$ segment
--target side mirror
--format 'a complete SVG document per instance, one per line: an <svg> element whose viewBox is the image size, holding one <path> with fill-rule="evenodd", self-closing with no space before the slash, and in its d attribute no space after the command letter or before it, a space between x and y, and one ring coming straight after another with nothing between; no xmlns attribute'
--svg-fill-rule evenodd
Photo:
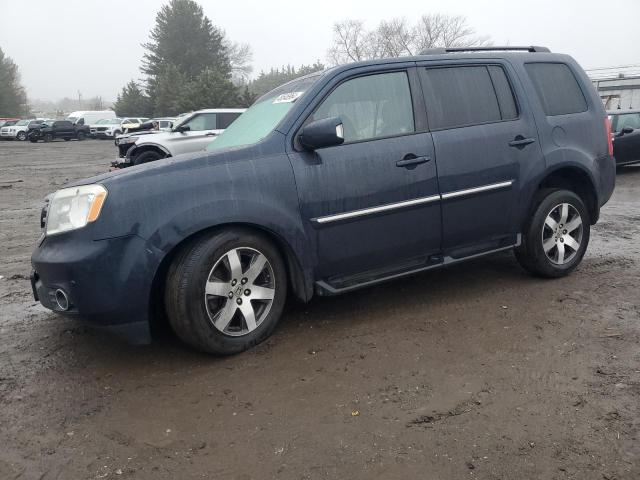
<svg viewBox="0 0 640 480"><path fill-rule="evenodd" d="M629 134L633 132L635 130L631 127L624 127L621 132L623 134Z"/></svg>
<svg viewBox="0 0 640 480"><path fill-rule="evenodd" d="M187 125L182 125L176 128L177 133L178 132L183 133L190 130L190 127Z"/></svg>
<svg viewBox="0 0 640 480"><path fill-rule="evenodd" d="M344 142L344 134L342 121L339 116L315 121L310 123L303 128L299 138L301 145L306 149L312 151L318 149L339 145Z"/></svg>

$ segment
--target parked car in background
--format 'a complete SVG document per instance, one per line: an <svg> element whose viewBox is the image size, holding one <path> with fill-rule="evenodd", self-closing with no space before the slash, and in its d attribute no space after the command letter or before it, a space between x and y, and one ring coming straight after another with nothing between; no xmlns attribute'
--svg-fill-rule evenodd
<svg viewBox="0 0 640 480"><path fill-rule="evenodd" d="M96 128L107 123L113 119L100 119L94 123L89 125L90 130L89 137L92 138L96 138L95 135Z"/></svg>
<svg viewBox="0 0 640 480"><path fill-rule="evenodd" d="M78 125L66 120L56 120L44 122L30 129L28 135L29 142L35 143L42 139L45 142L50 142L57 139L61 139L68 141L74 138L78 140L84 140L89 134L89 125Z"/></svg>
<svg viewBox="0 0 640 480"><path fill-rule="evenodd" d="M100 111L78 111L72 112L64 119L76 125L89 127L89 125L93 124L102 119L116 118L116 113L112 110L104 110Z"/></svg>
<svg viewBox="0 0 640 480"><path fill-rule="evenodd" d="M162 308L177 335L193 348L218 354L239 353L265 340L275 329L289 293L306 302L316 295L348 294L356 289L512 249L523 268L539 277L556 278L570 274L580 264L589 243L590 230L615 188L615 165L609 124L601 100L586 74L570 56L550 53L545 47L511 47L430 50L422 56L379 59L344 65L296 79L262 96L203 152L79 181L54 193L41 213L43 235L32 256L32 284L36 299L49 309L78 316L149 341L150 313ZM147 135L152 140L164 135L163 145L188 143L188 127L203 133L219 127L199 113L176 126L171 134ZM391 293L405 284L397 283L384 290Z"/></svg>
<svg viewBox="0 0 640 480"><path fill-rule="evenodd" d="M11 126L6 126L0 127L0 138L7 139L16 139L22 141L26 140L28 135L28 131L31 126L35 126L42 123L47 119L25 119L17 122Z"/></svg>
<svg viewBox="0 0 640 480"><path fill-rule="evenodd" d="M640 163L640 110L614 110L608 112L611 123L613 139L614 155L618 166Z"/></svg>
<svg viewBox="0 0 640 480"><path fill-rule="evenodd" d="M239 117L246 109L206 109L193 112L185 116L168 132L160 132L150 135L146 132L135 133L119 137L115 140L119 150L119 160L112 163L113 167L120 168L145 163L180 154L201 151Z"/></svg>
<svg viewBox="0 0 640 480"><path fill-rule="evenodd" d="M123 120L121 127L121 133L128 133L130 130L139 128L141 124L146 122L150 119L146 117L128 117Z"/></svg>
<svg viewBox="0 0 640 480"><path fill-rule="evenodd" d="M0 127L7 126L11 126L18 122L21 119L17 118L11 118L3 117L5 118L0 118Z"/></svg>
<svg viewBox="0 0 640 480"><path fill-rule="evenodd" d="M108 138L112 139L123 132L122 124L127 120L117 117L115 118L102 120L100 124L93 125L91 129L91 133L94 138L101 138L103 139Z"/></svg>

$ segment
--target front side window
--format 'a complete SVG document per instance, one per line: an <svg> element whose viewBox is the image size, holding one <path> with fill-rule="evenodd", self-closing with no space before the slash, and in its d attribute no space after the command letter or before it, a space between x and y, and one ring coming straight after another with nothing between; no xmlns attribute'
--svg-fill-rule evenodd
<svg viewBox="0 0 640 480"><path fill-rule="evenodd" d="M308 121L312 121L334 117L338 117L342 120L345 143L413 133L415 129L412 102L408 78L406 72L392 72L365 76L352 79L340 84L323 102Z"/></svg>
<svg viewBox="0 0 640 480"><path fill-rule="evenodd" d="M574 75L566 64L558 63L529 63L524 65L533 84L544 111L547 116L552 116L584 112L588 109L585 98Z"/></svg>
<svg viewBox="0 0 640 480"><path fill-rule="evenodd" d="M212 130L216 129L216 113L203 113L196 115L186 122L181 125L184 126L188 126L190 131L197 131Z"/></svg>
<svg viewBox="0 0 640 480"><path fill-rule="evenodd" d="M517 117L517 109L513 95L504 71L500 66L475 66L427 68L421 70L421 81L427 107L429 125L432 130L452 128L475 125L512 119Z"/></svg>

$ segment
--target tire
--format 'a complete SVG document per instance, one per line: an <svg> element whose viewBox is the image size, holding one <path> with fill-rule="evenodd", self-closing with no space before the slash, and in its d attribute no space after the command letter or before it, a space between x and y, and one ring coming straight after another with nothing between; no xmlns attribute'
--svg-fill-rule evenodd
<svg viewBox="0 0 640 480"><path fill-rule="evenodd" d="M155 151L148 151L142 153L135 157L133 165L139 165L161 159L166 157Z"/></svg>
<svg viewBox="0 0 640 480"><path fill-rule="evenodd" d="M567 190L543 190L538 195L534 203L535 207L531 217L523 232L522 243L515 251L516 257L521 266L534 275L549 278L556 278L568 275L579 265L586 251L590 236L590 215L582 199L574 192Z"/></svg>
<svg viewBox="0 0 640 480"><path fill-rule="evenodd" d="M66 137L65 136L64 141L69 141L72 139L68 137Z"/></svg>
<svg viewBox="0 0 640 480"><path fill-rule="evenodd" d="M16 135L17 140L21 141L25 141L27 139L27 135L26 132L22 131L20 131L19 133L18 131L17 137Z"/></svg>
<svg viewBox="0 0 640 480"><path fill-rule="evenodd" d="M268 338L276 326L283 310L287 293L287 277L284 263L276 247L263 236L245 229L229 229L213 235L199 236L185 246L176 257L168 270L165 288L165 306L170 325L179 337L186 343L199 350L220 355L231 355L247 350ZM236 264L234 270L228 267Z"/></svg>
<svg viewBox="0 0 640 480"><path fill-rule="evenodd" d="M32 143L36 143L39 141L36 139L30 139L28 140Z"/></svg>
<svg viewBox="0 0 640 480"><path fill-rule="evenodd" d="M44 142L48 142L46 143L53 141L53 135L51 134L46 134L44 137Z"/></svg>
<svg viewBox="0 0 640 480"><path fill-rule="evenodd" d="M81 131L79 132L77 132L76 137L78 141L82 141L85 140L85 133Z"/></svg>

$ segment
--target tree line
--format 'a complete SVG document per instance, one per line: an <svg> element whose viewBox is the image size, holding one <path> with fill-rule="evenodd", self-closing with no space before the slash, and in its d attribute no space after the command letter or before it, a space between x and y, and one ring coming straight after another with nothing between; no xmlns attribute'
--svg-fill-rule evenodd
<svg viewBox="0 0 640 480"><path fill-rule="evenodd" d="M297 77L325 69L325 65L318 60L312 64L299 66L287 65L261 72L252 79L252 51L249 45L232 42L221 28L215 26L195 0L171 0L159 10L148 40L143 46L144 52L140 68L143 78L131 80L121 88L113 108L120 117L142 115L150 117L171 116L208 107L248 107L260 96L270 90ZM490 39L477 35L464 17L439 14L427 14L413 22L400 18L385 20L369 30L361 20L347 20L334 24L332 45L327 52L327 60L333 65L376 58L415 55L428 48L487 45ZM21 84L17 65L0 50L0 116L26 116L28 108L25 91Z"/></svg>

